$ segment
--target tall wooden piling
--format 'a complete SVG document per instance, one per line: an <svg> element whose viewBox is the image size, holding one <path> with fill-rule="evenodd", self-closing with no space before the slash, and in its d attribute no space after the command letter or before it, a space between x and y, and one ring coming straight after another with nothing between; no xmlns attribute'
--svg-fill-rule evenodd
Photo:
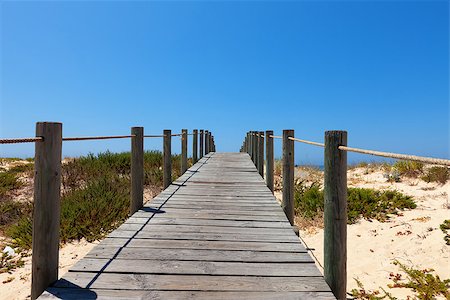
<svg viewBox="0 0 450 300"><path fill-rule="evenodd" d="M35 142L34 202L33 226L32 243L32 270L31 299L36 299L47 287L58 279L58 273L60 230L60 204L61 168L62 144L62 123L40 122L36 124L36 137L42 137L43 141Z"/></svg>
<svg viewBox="0 0 450 300"><path fill-rule="evenodd" d="M181 144L181 174L183 174L186 172L187 168L187 159L188 154L187 153L188 135L188 130L186 129L182 129Z"/></svg>
<svg viewBox="0 0 450 300"><path fill-rule="evenodd" d="M282 160L283 174L283 180L282 201L281 205L291 225L294 225L294 141L290 140L289 137L294 137L294 130L283 130L283 156Z"/></svg>
<svg viewBox="0 0 450 300"><path fill-rule="evenodd" d="M198 131L199 130L195 129L193 131L193 149L192 147L193 154L192 156L193 160L193 164L195 164L198 160Z"/></svg>
<svg viewBox="0 0 450 300"><path fill-rule="evenodd" d="M163 152L163 185L164 189L168 187L172 182L172 168L171 147L171 130L164 130Z"/></svg>
<svg viewBox="0 0 450 300"><path fill-rule="evenodd" d="M324 277L337 299L346 299L347 271L346 273L347 253L347 152L338 149L339 146L347 146L347 131L325 131L325 138L324 173Z"/></svg>
<svg viewBox="0 0 450 300"><path fill-rule="evenodd" d="M274 191L274 154L273 149L274 151L273 136L273 131L269 130L268 129L265 133L266 149L266 184L268 188L272 191L272 194Z"/></svg>
<svg viewBox="0 0 450 300"><path fill-rule="evenodd" d="M131 215L138 210L143 206L143 197L144 175L144 127L132 127L131 130L131 190L130 213Z"/></svg>

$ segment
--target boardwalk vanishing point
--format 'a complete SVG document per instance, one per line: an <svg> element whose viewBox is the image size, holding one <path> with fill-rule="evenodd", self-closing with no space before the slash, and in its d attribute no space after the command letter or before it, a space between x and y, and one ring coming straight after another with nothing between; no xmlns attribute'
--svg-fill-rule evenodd
<svg viewBox="0 0 450 300"><path fill-rule="evenodd" d="M160 194L135 213L74 266L62 278L46 289L39 299L264 299L336 299L304 246L300 242L282 209L258 172L247 153L223 153L209 152Z"/></svg>

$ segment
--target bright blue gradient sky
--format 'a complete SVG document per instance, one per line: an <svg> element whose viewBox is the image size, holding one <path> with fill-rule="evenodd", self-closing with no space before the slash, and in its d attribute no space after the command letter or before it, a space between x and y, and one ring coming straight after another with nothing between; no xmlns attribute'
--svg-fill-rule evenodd
<svg viewBox="0 0 450 300"><path fill-rule="evenodd" d="M238 151L246 131L272 129L279 135L283 129L295 128L297 137L322 142L325 130L340 129L349 131L349 146L445 158L449 158L449 1L296 1L282 2L228 1L168 2L132 1L45 1L5 1L0 3L1 51L0 137L33 137L36 121L62 121L64 136L110 135L128 134L131 126L144 126L147 134L158 134L167 127L177 132L182 128L205 128L215 132L218 151ZM130 150L130 142L126 140L86 142L66 142L63 148L65 157L107 150L116 151ZM296 163L322 164L323 152L321 148L296 144ZM0 156L33 156L34 145L0 145ZM146 149L161 149L161 140L146 140ZM349 161L374 160L371 156L349 155ZM276 141L276 156L281 154L281 143ZM174 142L174 151L179 152L179 143L177 138Z"/></svg>

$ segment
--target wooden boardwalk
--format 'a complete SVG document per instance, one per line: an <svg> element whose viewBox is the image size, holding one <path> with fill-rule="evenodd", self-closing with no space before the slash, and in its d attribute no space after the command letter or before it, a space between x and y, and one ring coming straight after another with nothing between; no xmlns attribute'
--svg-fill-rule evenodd
<svg viewBox="0 0 450 300"><path fill-rule="evenodd" d="M131 299L335 299L312 259L293 231L281 208L257 171L247 154L241 153L209 153L157 197L132 216L81 260L39 298L84 299L110 298Z"/></svg>

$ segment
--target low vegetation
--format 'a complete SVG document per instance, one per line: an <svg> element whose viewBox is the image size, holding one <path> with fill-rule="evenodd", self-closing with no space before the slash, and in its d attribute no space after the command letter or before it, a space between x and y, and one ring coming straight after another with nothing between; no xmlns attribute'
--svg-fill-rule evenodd
<svg viewBox="0 0 450 300"><path fill-rule="evenodd" d="M427 300L436 299L436 297L443 297L446 299L450 299L450 279L441 280L438 275L433 274L434 270L432 269L416 269L405 265L396 260L392 263L399 267L401 273L390 273L390 279L393 283L388 285L388 288L406 288L411 289L414 294L415 299ZM380 286L381 292L379 290L371 291L366 290L361 282L357 279L355 279L359 288L351 291L352 296L357 299L362 299L373 300L384 299L397 300L397 298L393 296Z"/></svg>
<svg viewBox="0 0 450 300"><path fill-rule="evenodd" d="M446 220L444 220L444 221L441 225L440 223L440 228L444 234L444 240L446 243L446 245L450 245L450 219Z"/></svg>
<svg viewBox="0 0 450 300"><path fill-rule="evenodd" d="M374 219L383 222L387 220L392 215L398 214L399 211L406 209L415 209L416 205L412 198L397 191L380 191L372 189L362 188L348 188L348 224L354 224L359 218ZM301 182L295 186L294 198L295 200L295 210L297 215L304 219L313 219L323 214L324 204L324 194L319 183L315 182L309 185L303 182Z"/></svg>
<svg viewBox="0 0 450 300"><path fill-rule="evenodd" d="M130 153L117 153L105 152L97 155L91 154L79 158L66 160L62 167L61 227L60 235L62 243L83 238L89 241L100 239L117 227L127 218L129 212L131 159ZM28 172L30 167L26 165L20 165L20 169L15 167L5 172L0 173L0 176L4 176L9 179L1 181L4 192L0 198L0 229L11 241L10 245L21 251L31 249L32 237L32 204L14 201L14 191L22 185L18 173ZM162 153L157 151L147 151L144 155L144 186L158 191L162 189L163 174L162 165ZM173 178L180 176L180 155L174 155L172 159ZM9 271L14 265L9 257L4 256L1 261L0 270Z"/></svg>

